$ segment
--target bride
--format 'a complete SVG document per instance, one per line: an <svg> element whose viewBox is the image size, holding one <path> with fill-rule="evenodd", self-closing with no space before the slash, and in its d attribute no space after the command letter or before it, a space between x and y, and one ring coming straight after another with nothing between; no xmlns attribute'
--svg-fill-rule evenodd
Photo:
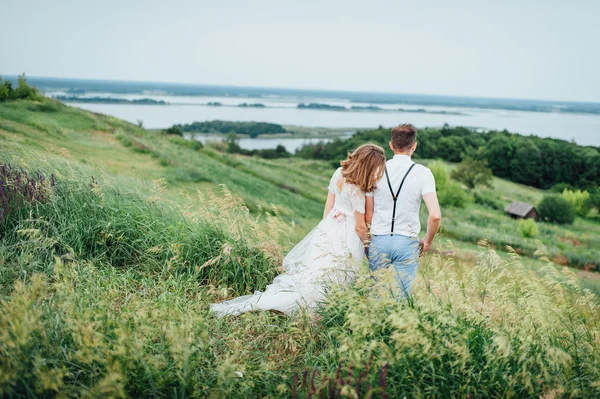
<svg viewBox="0 0 600 399"><path fill-rule="evenodd" d="M217 304L211 304L210 308L217 316L235 315L254 310L277 310L289 315L301 307L312 308L325 297L327 287L333 284L350 284L364 255L364 248L368 241L368 230L365 219L365 193L373 190L376 182L381 178L385 167L385 154L381 147L371 144L365 144L356 149L346 160L341 161L341 167L336 170L332 177L328 188L329 192L322 221L299 243L288 253L283 262L285 273L277 276L264 292L257 291L252 295L243 296Z"/></svg>

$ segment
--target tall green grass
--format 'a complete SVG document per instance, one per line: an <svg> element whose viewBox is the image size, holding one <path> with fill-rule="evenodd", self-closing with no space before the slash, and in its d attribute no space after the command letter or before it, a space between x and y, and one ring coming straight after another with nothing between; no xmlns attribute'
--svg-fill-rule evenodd
<svg viewBox="0 0 600 399"><path fill-rule="evenodd" d="M249 313L236 318L216 319L209 311L209 304L265 287L279 271L282 255L318 218L323 206L318 194L326 185L329 165L312 161L268 161L226 155L210 148L192 149L115 119L68 108L30 110L27 101L0 108L0 128L9 141L0 148L0 162L10 162L32 172L56 176L56 184L44 201L27 203L0 223L0 397L147 397L310 397L336 395L347 397L546 397L600 397L600 309L597 296L582 287L573 272L548 262L557 252L593 250L598 238L598 225L581 219L566 229L540 224L540 236L547 250L533 240L515 239L516 224L495 209L474 204L463 210L445 209L444 235L476 241L487 236L499 247L509 243L531 257L541 257L534 272L515 251L498 255L490 242L481 242L477 257L468 259L458 250L441 246L422 260L412 300L398 301L389 273L369 274L364 266L354 287L334 287L316 313L287 317L271 313ZM506 196L534 197L540 194L508 183L502 189ZM34 126L54 119L63 133L54 135ZM211 180L194 183L190 168ZM75 115L68 121L49 116L66 112ZM150 150L146 153L133 151L134 140ZM118 133L133 143L128 147L116 139ZM302 221L302 226L289 226L290 219ZM280 213L268 204L272 201L284 212ZM88 130L102 127L101 135Z"/></svg>
<svg viewBox="0 0 600 399"><path fill-rule="evenodd" d="M458 209L448 208L444 209L444 219L442 223L442 232L447 237L467 242L476 243L483 238L488 240L499 249L504 249L509 246L515 249L521 254L525 256L533 257L540 243L547 247L552 259L563 265L569 265L589 270L598 271L600 267L600 247L597 240L600 236L600 225L578 218L573 226L559 226L550 223L538 222L539 234L532 238L524 238L518 232L518 220L512 219L502 211L479 205L473 204L467 209ZM423 214L421 220L426 220Z"/></svg>
<svg viewBox="0 0 600 399"><path fill-rule="evenodd" d="M142 396L275 397L307 397L320 388L324 397L331 391L343 396L432 397L594 397L600 394L600 307L597 296L581 288L575 275L567 269L559 271L549 264L540 277L523 267L516 253L508 262L483 243L474 268L451 256L433 255L424 258L411 300L399 301L393 276L387 271L371 275L363 269L354 287L334 287L315 315L303 314L290 318L268 313L246 314L237 318L217 319L207 311L210 303L257 288L264 289L281 257L281 246L272 239L278 228L284 236L286 228L271 217L266 235L240 201L218 197L207 198L207 212L182 208L162 199L160 182L150 197L143 197L110 181L90 182L76 171L54 170L59 177L52 199L13 216L2 228L0 259L3 287L0 297L0 394L4 396L85 396L138 397ZM315 388L296 376L314 375Z"/></svg>
<svg viewBox="0 0 600 399"><path fill-rule="evenodd" d="M56 256L62 259L76 259L118 268L132 268L154 273L169 271L193 273L201 283L227 284L238 295L263 286L275 276L276 266L281 262L281 252L275 244L268 247L260 239L264 234L257 221L250 219L246 208L224 188L221 196L213 195L202 200L204 206L191 212L160 200L164 183L158 180L146 199L134 189L126 189L113 181L101 181L77 172L67 163L52 172L57 176L55 187L51 188L46 201L33 203L7 215L0 224L0 238L5 260L0 277L4 287L10 287L14 278L36 272L49 272ZM222 209L228 212L228 223L224 223L215 209ZM267 216L270 221L269 227L274 233L283 227ZM23 263L23 256L29 261Z"/></svg>

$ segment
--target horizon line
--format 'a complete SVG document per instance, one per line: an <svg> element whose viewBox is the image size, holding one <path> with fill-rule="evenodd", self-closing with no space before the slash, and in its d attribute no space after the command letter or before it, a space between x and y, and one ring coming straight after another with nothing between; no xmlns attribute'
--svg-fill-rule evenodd
<svg viewBox="0 0 600 399"><path fill-rule="evenodd" d="M122 83L149 84L161 84L166 85L189 86L228 87L242 89L259 89L290 90L302 92L312 92L333 93L383 95L396 95L400 96L404 95L428 97L442 97L458 99L464 99L499 100L539 102L551 103L560 104L558 103L585 104L600 105L600 101L563 100L535 98L501 97L471 96L450 94L412 93L407 92L354 90L342 89L306 88L302 88L275 86L239 85L208 83L197 83L168 81L148 80L133 80L121 79L99 78L88 78L68 77L50 76L28 75L25 73L26 78L38 79L86 81L92 81ZM0 73L5 78L18 78L21 74L9 74L3 75Z"/></svg>

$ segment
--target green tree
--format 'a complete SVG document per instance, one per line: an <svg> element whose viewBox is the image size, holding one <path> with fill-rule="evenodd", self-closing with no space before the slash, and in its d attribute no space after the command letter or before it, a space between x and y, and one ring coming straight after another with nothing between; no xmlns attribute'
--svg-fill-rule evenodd
<svg viewBox="0 0 600 399"><path fill-rule="evenodd" d="M460 162L467 148L465 141L462 137L452 136L441 138L438 143L438 147L437 156L445 160L452 162Z"/></svg>
<svg viewBox="0 0 600 399"><path fill-rule="evenodd" d="M183 136L183 132L181 128L177 126L172 126L162 131L164 134L171 135Z"/></svg>
<svg viewBox="0 0 600 399"><path fill-rule="evenodd" d="M528 140L520 140L518 145L510 162L510 166L512 170L512 180L524 184L532 186L539 186L543 169L542 154L537 145ZM508 159L506 157L502 160L508 163Z"/></svg>
<svg viewBox="0 0 600 399"><path fill-rule="evenodd" d="M10 97L14 99L24 99L35 100L39 98L37 89L28 85L25 74L23 74L18 77L18 82L17 87L12 92Z"/></svg>
<svg viewBox="0 0 600 399"><path fill-rule="evenodd" d="M229 133L224 141L227 145L227 151L230 153L240 153L242 149L239 143L240 138L238 134L234 133Z"/></svg>
<svg viewBox="0 0 600 399"><path fill-rule="evenodd" d="M472 189L479 185L484 186L491 187L493 178L492 171L487 167L485 162L469 158L465 158L453 171L451 175L453 179L460 181L468 187Z"/></svg>
<svg viewBox="0 0 600 399"><path fill-rule="evenodd" d="M9 81L4 81L0 75L0 101L6 101L10 98L12 91L12 83Z"/></svg>
<svg viewBox="0 0 600 399"><path fill-rule="evenodd" d="M562 193L562 197L566 200L574 207L577 214L582 217L586 217L591 209L591 203L589 202L590 194L586 191L565 189Z"/></svg>
<svg viewBox="0 0 600 399"><path fill-rule="evenodd" d="M571 184L565 183L558 183L550 187L549 191L555 193L561 194L566 190L573 190L574 188Z"/></svg>
<svg viewBox="0 0 600 399"><path fill-rule="evenodd" d="M509 161L512 157L514 152L514 146L510 139L505 136L497 135L488 142L483 152L489 168L492 170L493 174L500 177L509 178L511 175L511 170Z"/></svg>
<svg viewBox="0 0 600 399"><path fill-rule="evenodd" d="M548 222L559 224L570 224L574 222L575 216L575 209L573 205L561 196L557 195L547 195L542 199L537 208L541 219Z"/></svg>

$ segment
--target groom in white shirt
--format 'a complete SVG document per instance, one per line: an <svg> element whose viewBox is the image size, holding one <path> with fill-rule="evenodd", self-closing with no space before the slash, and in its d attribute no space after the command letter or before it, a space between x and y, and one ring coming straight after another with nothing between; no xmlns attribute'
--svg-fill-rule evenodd
<svg viewBox="0 0 600 399"><path fill-rule="evenodd" d="M367 193L366 204L366 219L371 228L372 240L368 249L369 266L371 270L391 267L395 269L397 281L401 288L403 297L410 296L413 281L418 268L420 254L427 252L438 230L441 219L441 213L435 187L435 180L430 170L422 165L416 164L410 159L417 147L415 126L408 124L404 124L392 129L391 140L389 144L395 155L386 164L386 171L373 193ZM419 241L421 227L419 215L422 198L429 212L426 235Z"/></svg>

